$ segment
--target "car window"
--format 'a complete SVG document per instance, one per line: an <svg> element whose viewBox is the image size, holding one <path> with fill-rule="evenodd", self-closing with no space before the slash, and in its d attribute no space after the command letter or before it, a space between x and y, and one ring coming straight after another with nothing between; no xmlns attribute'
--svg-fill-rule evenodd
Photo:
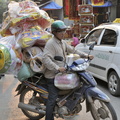
<svg viewBox="0 0 120 120"><path fill-rule="evenodd" d="M103 29L97 29L99 30L95 30L90 33L86 38L87 45L92 44L90 43L96 42L96 44L98 40Z"/></svg>
<svg viewBox="0 0 120 120"><path fill-rule="evenodd" d="M100 44L103 45L110 45L115 46L116 44L117 38L117 34L114 30L106 29L104 33Z"/></svg>

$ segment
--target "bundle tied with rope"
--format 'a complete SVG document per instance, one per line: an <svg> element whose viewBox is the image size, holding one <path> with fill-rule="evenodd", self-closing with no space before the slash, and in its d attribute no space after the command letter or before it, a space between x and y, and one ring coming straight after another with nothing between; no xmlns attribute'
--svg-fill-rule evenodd
<svg viewBox="0 0 120 120"><path fill-rule="evenodd" d="M42 60L43 48L41 47L42 48L35 46L32 47L23 49L23 58L24 62L29 63L31 68L34 72L37 72L42 73L44 71L44 67L42 63Z"/></svg>

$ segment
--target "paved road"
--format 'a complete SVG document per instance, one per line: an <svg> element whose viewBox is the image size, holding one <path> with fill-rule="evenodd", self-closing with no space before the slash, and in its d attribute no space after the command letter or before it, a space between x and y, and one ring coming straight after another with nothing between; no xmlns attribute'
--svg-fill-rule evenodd
<svg viewBox="0 0 120 120"><path fill-rule="evenodd" d="M104 82L98 79L97 78L98 87L108 95L109 98L110 96L111 102L111 103L113 106L117 114L118 120L120 120L120 95L119 97L115 97L110 94L107 88L107 83Z"/></svg>
<svg viewBox="0 0 120 120"><path fill-rule="evenodd" d="M16 106L18 105L19 96L15 97L14 97L16 93L15 92L16 87L20 82L15 78L11 75L5 75L5 77L3 77L0 81L0 120L30 120L25 116L24 116L20 109ZM83 102L83 109L79 116L77 116L78 120L85 120L90 119L88 120L93 120L93 119L90 114L91 113L87 113L86 114L85 109L86 111L85 106ZM120 106L119 101L120 101L120 97L116 98L112 96L108 93L107 93L110 98L111 98L113 102L112 103L116 109L117 114L118 114L120 110ZM106 93L107 91L105 87L107 86L101 85L103 86L102 88ZM63 120L61 119L54 119L57 120ZM43 119L45 118L41 119L41 120L45 120ZM119 119L117 120L120 120L120 116ZM76 118L75 120L77 120Z"/></svg>

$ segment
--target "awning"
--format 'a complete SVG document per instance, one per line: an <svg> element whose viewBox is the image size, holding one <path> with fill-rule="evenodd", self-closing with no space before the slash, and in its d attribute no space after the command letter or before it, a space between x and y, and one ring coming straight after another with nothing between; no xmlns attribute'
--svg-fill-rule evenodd
<svg viewBox="0 0 120 120"><path fill-rule="evenodd" d="M51 3L50 1L50 3L46 5L41 8L43 10L52 10L61 9L63 7L61 6L60 6L56 3L52 1Z"/></svg>
<svg viewBox="0 0 120 120"><path fill-rule="evenodd" d="M100 6L96 5L97 6L93 5L92 5L91 0L88 0L88 4L89 4L93 6L94 7L108 7L112 6L112 5L111 1L107 1L103 4L105 5L98 5Z"/></svg>

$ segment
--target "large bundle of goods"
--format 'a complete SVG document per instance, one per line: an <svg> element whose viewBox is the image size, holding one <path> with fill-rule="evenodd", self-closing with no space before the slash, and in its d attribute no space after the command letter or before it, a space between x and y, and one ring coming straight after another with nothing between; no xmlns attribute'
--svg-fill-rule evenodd
<svg viewBox="0 0 120 120"><path fill-rule="evenodd" d="M19 75L22 80L24 79L20 71L25 70L26 67L24 66L29 66L29 70L30 68L33 72L43 72L43 68L44 68L41 61L42 58L43 48L45 44L52 36L53 35L44 30L49 27L53 21L53 19L51 19L45 11L39 9L39 8L36 3L30 0L24 0L26 1L19 2L11 1L8 5L8 13L2 24L1 34L2 38L0 40L0 74L5 73L15 74L19 74Z"/></svg>

